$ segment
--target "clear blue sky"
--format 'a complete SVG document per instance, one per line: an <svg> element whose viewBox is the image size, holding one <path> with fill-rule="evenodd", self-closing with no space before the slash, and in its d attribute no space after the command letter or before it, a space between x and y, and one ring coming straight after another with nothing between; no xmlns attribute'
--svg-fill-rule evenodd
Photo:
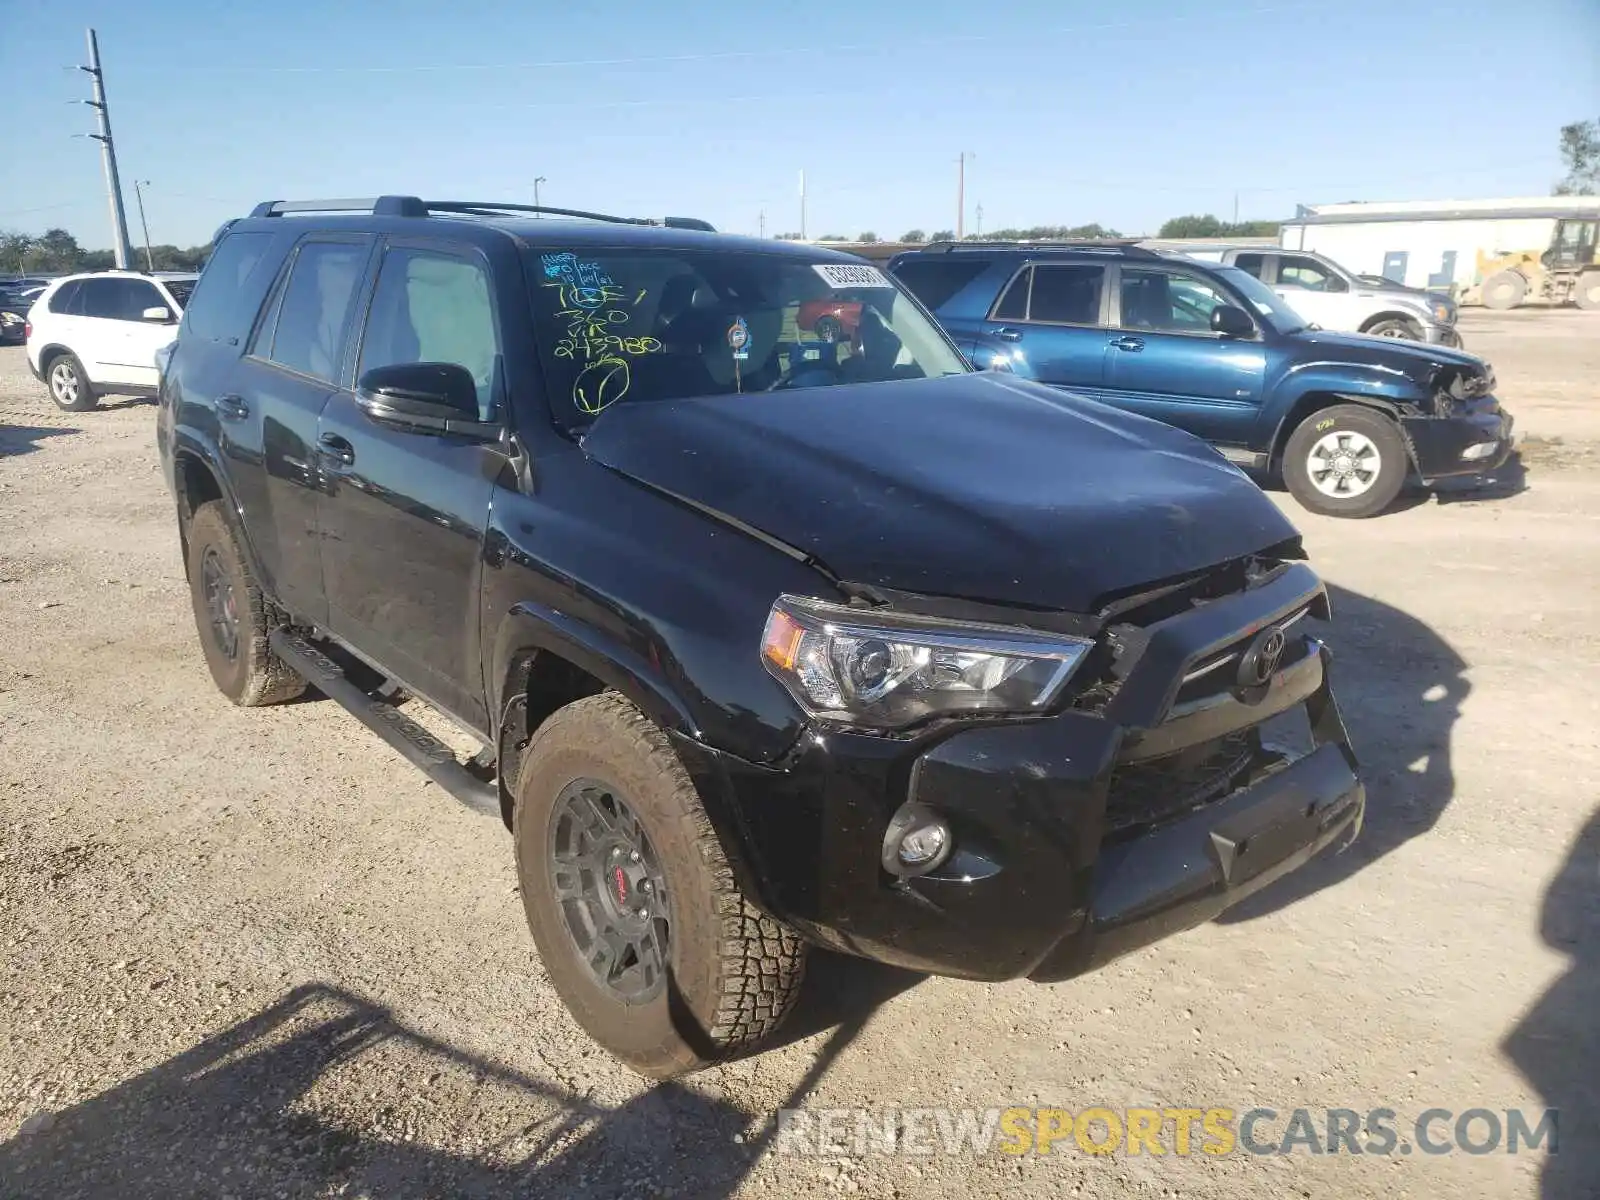
<svg viewBox="0 0 1600 1200"><path fill-rule="evenodd" d="M967 210L981 203L985 228L1098 221L1128 232L1152 232L1166 216L1205 211L1255 218L1290 215L1296 202L1546 194L1559 174L1557 127L1600 113L1600 0L1016 0L758 4L628 0L563 7L493 0L282 1L228 6L184 0L0 0L0 229L68 228L90 248L111 244L97 144L70 135L92 129L92 110L69 103L86 94L84 28L98 28L134 239L139 240L132 179L146 179L151 239L192 245L259 199L411 192L435 198L530 200L536 175L546 203L646 215L697 214L728 230L754 232L763 208L769 235L798 228L798 171L806 170L810 235L954 227L957 152L969 151Z"/></svg>

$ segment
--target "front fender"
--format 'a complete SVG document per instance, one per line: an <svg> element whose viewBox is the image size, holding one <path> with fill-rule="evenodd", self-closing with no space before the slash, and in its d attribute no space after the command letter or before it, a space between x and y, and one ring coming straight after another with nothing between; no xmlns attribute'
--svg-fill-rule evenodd
<svg viewBox="0 0 1600 1200"><path fill-rule="evenodd" d="M1261 424L1258 430L1259 443L1267 447L1277 446L1287 423L1296 420L1310 398L1333 397L1377 408L1393 416L1414 415L1423 411L1428 397L1415 380L1404 371L1380 364L1356 364L1334 361L1311 361L1291 365L1281 376L1273 390L1271 403L1263 406Z"/></svg>
<svg viewBox="0 0 1600 1200"><path fill-rule="evenodd" d="M608 634L559 611L528 599L514 604L497 627L492 651L490 712L503 713L519 659L524 658L530 650L554 653L625 696L661 727L697 740L702 736L690 709L662 671L659 654L652 645L646 657Z"/></svg>

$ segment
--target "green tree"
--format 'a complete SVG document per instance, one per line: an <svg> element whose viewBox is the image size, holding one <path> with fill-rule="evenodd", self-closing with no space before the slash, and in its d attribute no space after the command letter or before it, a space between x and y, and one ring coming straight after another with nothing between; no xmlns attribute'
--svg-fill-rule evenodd
<svg viewBox="0 0 1600 1200"><path fill-rule="evenodd" d="M15 274L21 273L24 269L25 256L32 243L31 236L13 231L0 231L0 272Z"/></svg>
<svg viewBox="0 0 1600 1200"><path fill-rule="evenodd" d="M1160 227L1158 236L1165 238L1202 238L1223 236L1223 223L1212 214L1188 215L1168 220Z"/></svg>
<svg viewBox="0 0 1600 1200"><path fill-rule="evenodd" d="M34 240L25 255L25 270L67 272L77 269L83 253L75 238L68 231L58 228L51 228Z"/></svg>
<svg viewBox="0 0 1600 1200"><path fill-rule="evenodd" d="M851 240L845 235L833 233L823 235L817 240L825 242L845 242Z"/></svg>
<svg viewBox="0 0 1600 1200"><path fill-rule="evenodd" d="M926 232L919 228L908 231L902 234L899 240L904 243L913 244L924 243L927 239Z"/></svg>
<svg viewBox="0 0 1600 1200"><path fill-rule="evenodd" d="M877 234L871 231L864 231L858 235L856 241L859 243L875 243L880 240Z"/></svg>
<svg viewBox="0 0 1600 1200"><path fill-rule="evenodd" d="M115 259L114 252L108 249L104 250L85 251L80 254L76 270L91 271L112 269L115 265Z"/></svg>
<svg viewBox="0 0 1600 1200"><path fill-rule="evenodd" d="M935 242L950 241L954 240L955 235L953 230L946 229L935 231L931 236L930 240Z"/></svg>
<svg viewBox="0 0 1600 1200"><path fill-rule="evenodd" d="M1554 194L1560 195L1583 194L1600 194L1600 119L1573 123L1560 128L1560 154L1567 172L1564 178L1555 185Z"/></svg>

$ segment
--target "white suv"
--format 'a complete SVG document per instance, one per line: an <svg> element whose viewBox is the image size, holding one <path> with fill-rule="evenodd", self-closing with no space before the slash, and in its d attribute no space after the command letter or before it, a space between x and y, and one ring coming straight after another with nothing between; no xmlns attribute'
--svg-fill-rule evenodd
<svg viewBox="0 0 1600 1200"><path fill-rule="evenodd" d="M1190 257L1236 266L1266 283L1304 320L1329 330L1417 340L1459 348L1463 344L1456 328L1457 306L1449 297L1367 276L1356 276L1323 255L1271 246L1203 247L1173 243L1164 244Z"/></svg>
<svg viewBox="0 0 1600 1200"><path fill-rule="evenodd" d="M34 375L46 383L54 403L66 411L84 411L95 407L101 394L154 395L158 384L157 351L175 339L183 308L198 276L192 273L150 274L115 271L68 276L51 283L28 311L26 331L27 356Z"/></svg>

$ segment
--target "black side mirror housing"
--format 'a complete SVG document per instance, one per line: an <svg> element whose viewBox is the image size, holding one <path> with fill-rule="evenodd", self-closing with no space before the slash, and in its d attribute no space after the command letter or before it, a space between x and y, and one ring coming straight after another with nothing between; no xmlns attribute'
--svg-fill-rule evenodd
<svg viewBox="0 0 1600 1200"><path fill-rule="evenodd" d="M388 365L371 369L358 379L356 397L358 405L373 420L421 433L451 434L482 439L498 437L499 425L478 421L477 386L470 372L455 363L420 362Z"/></svg>
<svg viewBox="0 0 1600 1200"><path fill-rule="evenodd" d="M1251 338L1255 332L1255 325L1251 318L1243 309L1233 305L1220 305L1212 310L1210 322L1211 330L1230 338Z"/></svg>

